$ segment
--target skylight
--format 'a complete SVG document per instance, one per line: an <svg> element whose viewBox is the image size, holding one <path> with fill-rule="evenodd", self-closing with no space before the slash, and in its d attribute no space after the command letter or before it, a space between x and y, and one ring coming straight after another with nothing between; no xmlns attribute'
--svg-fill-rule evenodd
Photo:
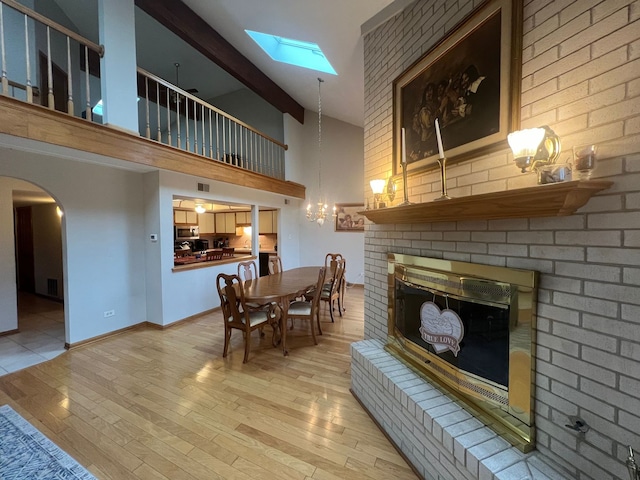
<svg viewBox="0 0 640 480"><path fill-rule="evenodd" d="M298 66L335 75L338 75L318 45L311 42L289 39L284 37L247 30L245 30L248 35L270 56L273 60Z"/></svg>

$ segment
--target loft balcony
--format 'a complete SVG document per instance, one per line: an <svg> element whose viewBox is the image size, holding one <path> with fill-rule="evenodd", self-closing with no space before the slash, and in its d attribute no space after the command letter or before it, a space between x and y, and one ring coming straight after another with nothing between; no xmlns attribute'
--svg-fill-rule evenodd
<svg viewBox="0 0 640 480"><path fill-rule="evenodd" d="M106 156L125 161L301 198L305 197L304 186L285 180L285 157L286 145L173 84L140 68L136 70L137 86L137 104L138 132L103 123L109 104L102 105L103 94L101 85L110 82L101 82L100 58L110 54L104 48L61 25L11 0L0 0L0 50L1 54L0 117L7 120L0 122L0 133L21 137Z"/></svg>

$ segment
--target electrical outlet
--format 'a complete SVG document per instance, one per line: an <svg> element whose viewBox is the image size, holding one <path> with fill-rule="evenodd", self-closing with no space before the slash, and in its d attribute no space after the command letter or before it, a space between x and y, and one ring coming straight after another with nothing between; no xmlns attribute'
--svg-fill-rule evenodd
<svg viewBox="0 0 640 480"><path fill-rule="evenodd" d="M104 318L107 318L115 316L115 310L104 311Z"/></svg>

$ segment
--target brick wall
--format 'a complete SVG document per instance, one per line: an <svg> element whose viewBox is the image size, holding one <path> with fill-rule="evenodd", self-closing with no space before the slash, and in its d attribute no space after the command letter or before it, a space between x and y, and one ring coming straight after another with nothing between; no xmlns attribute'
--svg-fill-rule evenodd
<svg viewBox="0 0 640 480"><path fill-rule="evenodd" d="M573 217L453 222L412 225L368 225L365 237L365 337L386 339L386 252L395 252L541 271L537 322L536 401L537 447L543 456L563 469L568 476L584 479L628 478L624 464L626 445L640 448L640 2L609 0L524 0L521 128L548 125L560 136L567 153L572 145L590 142L598 144L598 165L592 177L614 181L614 186L595 197ZM417 0L404 11L365 36L365 182L391 174L392 159L392 81L422 55L480 2ZM533 186L537 182L532 174L520 174L508 149L451 166L448 170L448 194L454 197ZM409 194L411 202L428 202L440 195L440 173L433 171L409 176ZM568 415L580 415L592 428L583 436L565 427Z"/></svg>

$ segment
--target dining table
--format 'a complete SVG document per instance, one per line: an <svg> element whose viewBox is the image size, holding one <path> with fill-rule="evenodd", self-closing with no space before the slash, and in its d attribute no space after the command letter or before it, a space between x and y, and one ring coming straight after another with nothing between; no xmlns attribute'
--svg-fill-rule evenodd
<svg viewBox="0 0 640 480"><path fill-rule="evenodd" d="M276 302L281 310L280 325L282 351L284 355L288 355L286 343L286 338L289 302L302 295L317 284L320 266L307 266L285 270L280 273L272 274L243 281L243 289L246 302L261 304Z"/></svg>

